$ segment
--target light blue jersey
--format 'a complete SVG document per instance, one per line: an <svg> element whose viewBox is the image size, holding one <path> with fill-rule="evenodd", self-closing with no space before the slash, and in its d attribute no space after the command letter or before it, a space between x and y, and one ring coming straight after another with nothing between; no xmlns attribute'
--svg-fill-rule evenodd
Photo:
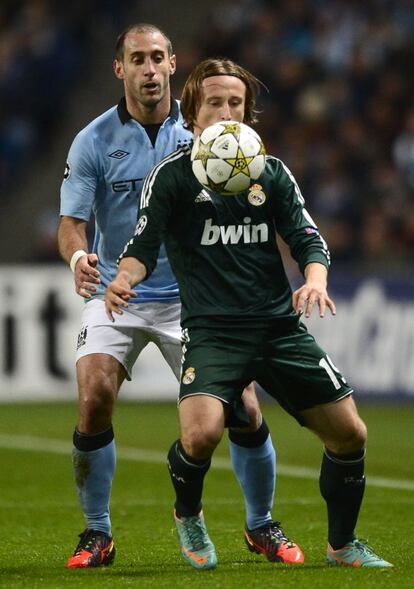
<svg viewBox="0 0 414 589"><path fill-rule="evenodd" d="M95 235L92 251L98 255L101 284L94 296L102 297L107 286L115 277L117 270L116 262L125 245L135 232L140 195L145 176L162 159L183 145L191 142L192 134L185 128L178 101L173 100L170 114L159 129L154 146L143 126L129 116L124 97L118 105L113 107L95 119L76 136L70 149L63 183L61 189L61 203L60 214L88 221L93 212L95 219ZM131 304L149 301L179 301L179 293L177 283L162 245L155 271L148 280L140 284L136 289L140 296L130 300Z"/></svg>

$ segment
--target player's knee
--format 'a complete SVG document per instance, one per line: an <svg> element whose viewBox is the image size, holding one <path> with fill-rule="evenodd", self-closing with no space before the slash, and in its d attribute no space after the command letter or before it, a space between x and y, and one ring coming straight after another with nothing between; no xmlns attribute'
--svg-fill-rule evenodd
<svg viewBox="0 0 414 589"><path fill-rule="evenodd" d="M80 411L81 419L88 428L94 425L98 422L105 424L111 422L114 402L116 398L116 392L110 378L92 376L88 380L80 389Z"/></svg>
<svg viewBox="0 0 414 589"><path fill-rule="evenodd" d="M367 429L365 423L359 418L352 423L341 429L335 439L331 441L328 445L332 451L338 454L347 454L357 452L366 446L367 436Z"/></svg>
<svg viewBox="0 0 414 589"><path fill-rule="evenodd" d="M359 445L357 449L365 447L367 442L367 428L364 422L360 419L359 419L356 427L355 436L354 434L355 444Z"/></svg>
<svg viewBox="0 0 414 589"><path fill-rule="evenodd" d="M219 431L213 428L202 427L191 427L181 434L181 441L187 454L197 459L206 459L210 458L221 439L221 435Z"/></svg>

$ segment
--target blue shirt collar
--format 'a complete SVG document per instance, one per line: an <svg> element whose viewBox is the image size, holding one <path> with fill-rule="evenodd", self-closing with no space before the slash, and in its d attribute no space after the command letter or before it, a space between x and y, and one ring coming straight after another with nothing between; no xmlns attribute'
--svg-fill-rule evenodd
<svg viewBox="0 0 414 589"><path fill-rule="evenodd" d="M127 109L125 97L122 97L117 106L117 110L119 118L122 124L127 123L132 117ZM177 101L171 96L171 104L170 111L168 116L177 121L179 117L179 106Z"/></svg>

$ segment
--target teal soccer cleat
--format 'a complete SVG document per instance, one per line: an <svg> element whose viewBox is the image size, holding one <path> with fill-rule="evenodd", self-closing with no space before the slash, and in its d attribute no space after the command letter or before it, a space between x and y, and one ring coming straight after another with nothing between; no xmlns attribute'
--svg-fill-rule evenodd
<svg viewBox="0 0 414 589"><path fill-rule="evenodd" d="M334 550L328 543L327 558L328 564L332 565L356 567L380 567L384 568L393 567L392 564L384 560L374 553L374 552L365 541L359 539L355 539L338 550Z"/></svg>
<svg viewBox="0 0 414 589"><path fill-rule="evenodd" d="M217 558L214 546L208 535L202 511L196 516L182 517L178 517L174 511L174 518L180 542L181 551L185 559L195 568L199 570L204 570L216 568L217 563Z"/></svg>

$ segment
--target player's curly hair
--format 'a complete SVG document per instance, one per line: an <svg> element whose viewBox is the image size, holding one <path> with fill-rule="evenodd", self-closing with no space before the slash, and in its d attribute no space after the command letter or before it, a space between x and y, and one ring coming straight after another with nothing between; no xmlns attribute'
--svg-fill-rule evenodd
<svg viewBox="0 0 414 589"><path fill-rule="evenodd" d="M187 79L182 92L181 101L181 110L187 127L193 131L195 123L202 100L202 84L205 79L213 76L226 75L237 77L246 85L246 96L244 122L249 125L256 124L258 112L256 108L256 99L261 87L267 89L263 83L246 69L231 60L227 58L210 58L203 61L196 66Z"/></svg>

